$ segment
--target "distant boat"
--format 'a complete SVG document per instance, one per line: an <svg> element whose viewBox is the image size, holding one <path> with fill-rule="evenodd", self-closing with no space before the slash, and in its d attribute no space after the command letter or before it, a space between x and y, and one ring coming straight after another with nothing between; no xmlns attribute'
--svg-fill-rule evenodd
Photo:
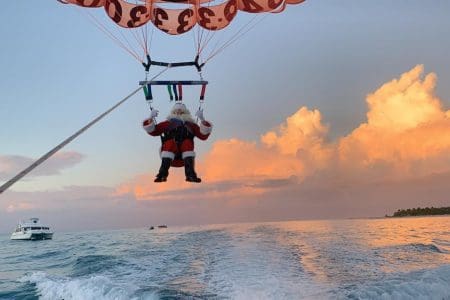
<svg viewBox="0 0 450 300"><path fill-rule="evenodd" d="M51 232L49 227L44 225L40 223L39 218L30 218L29 220L20 222L17 226L15 230L11 235L10 240L41 240L52 239L53 232Z"/></svg>
<svg viewBox="0 0 450 300"><path fill-rule="evenodd" d="M163 228L167 228L167 225L158 225L157 228L162 229ZM155 228L155 226L151 226L150 225L149 230L154 230Z"/></svg>

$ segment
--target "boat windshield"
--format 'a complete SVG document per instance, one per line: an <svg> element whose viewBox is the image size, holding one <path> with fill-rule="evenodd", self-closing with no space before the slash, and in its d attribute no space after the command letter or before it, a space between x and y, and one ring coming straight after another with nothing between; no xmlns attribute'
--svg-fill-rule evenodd
<svg viewBox="0 0 450 300"><path fill-rule="evenodd" d="M22 229L27 230L40 230L45 229L43 230L48 229L50 228L47 227L25 227Z"/></svg>

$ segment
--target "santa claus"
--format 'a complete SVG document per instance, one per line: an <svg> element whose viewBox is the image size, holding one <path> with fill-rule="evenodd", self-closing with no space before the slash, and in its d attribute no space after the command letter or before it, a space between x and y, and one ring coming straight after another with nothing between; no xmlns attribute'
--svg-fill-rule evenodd
<svg viewBox="0 0 450 300"><path fill-rule="evenodd" d="M166 182L168 175L170 166L182 166L184 163L185 171L186 181L193 182L201 182L195 171L194 164L195 160L194 143L194 136L204 141L208 138L212 130L212 124L204 119L203 110L199 109L195 114L198 118L200 122L199 124L194 120L190 112L183 103L177 102L173 107L169 115L165 121L156 124L155 117L158 116L158 111L153 108L150 118L144 120L143 125L144 129L149 135L156 136L161 136L162 143L161 152L161 166L154 182Z"/></svg>

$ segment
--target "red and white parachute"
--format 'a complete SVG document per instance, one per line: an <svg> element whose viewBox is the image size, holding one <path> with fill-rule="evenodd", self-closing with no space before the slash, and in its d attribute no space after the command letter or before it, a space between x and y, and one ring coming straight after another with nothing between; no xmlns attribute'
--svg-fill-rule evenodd
<svg viewBox="0 0 450 300"><path fill-rule="evenodd" d="M120 26L126 28L134 28L139 27L149 22L153 23L157 28L169 34L173 35L182 34L190 30L196 25L208 30L219 30L228 26L235 17L239 11L250 13L263 13L267 12L278 13L284 10L288 4L300 4L306 0L226 0L217 4L216 1L210 0L140 0L133 2L122 0L59 0L60 2L73 4L85 7L103 7L110 19ZM185 8L167 8L164 4L177 4L178 5L182 4L186 6Z"/></svg>
<svg viewBox="0 0 450 300"><path fill-rule="evenodd" d="M56 0L62 3L75 5L88 15L92 22L115 42L142 63L148 58L150 45L153 34L153 28L158 28L162 34L179 35L192 30L196 49L196 62L200 63L198 58L202 59L203 64L234 42L256 25L256 19L260 18L268 13L280 13L289 5L302 3L306 0ZM239 11L254 14L245 25L238 24L239 28L229 39L222 34L216 43L211 42L217 32L229 26L236 17ZM87 8L103 8L107 17L103 22ZM205 56L203 52L208 45L215 44L214 49L209 48L210 54ZM110 27L106 23L112 23L108 19L119 26ZM119 28L125 30L117 34Z"/></svg>

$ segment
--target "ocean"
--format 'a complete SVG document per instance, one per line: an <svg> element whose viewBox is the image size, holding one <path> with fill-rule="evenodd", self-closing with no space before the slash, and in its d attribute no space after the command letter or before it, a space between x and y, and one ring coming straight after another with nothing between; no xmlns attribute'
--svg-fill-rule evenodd
<svg viewBox="0 0 450 300"><path fill-rule="evenodd" d="M0 235L0 299L175 299L440 299L450 299L450 217L403 218L303 221L234 224L180 227L150 230L146 228L108 231L60 232L55 228L54 239L45 241L10 241L8 235Z"/></svg>

